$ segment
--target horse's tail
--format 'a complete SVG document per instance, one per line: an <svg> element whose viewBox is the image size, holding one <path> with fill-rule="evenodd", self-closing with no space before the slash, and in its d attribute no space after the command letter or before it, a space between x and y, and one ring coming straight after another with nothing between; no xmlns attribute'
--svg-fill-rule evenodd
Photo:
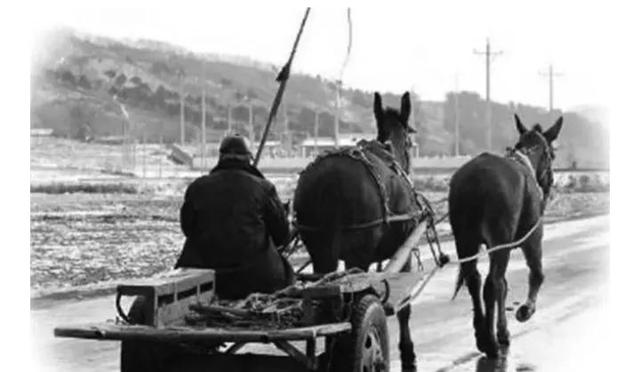
<svg viewBox="0 0 640 372"><path fill-rule="evenodd" d="M323 224L326 228L325 232L327 235L329 244L326 259L330 266L337 265L342 247L342 211L343 205L339 201L339 199L334 188L326 188L323 192L320 200L324 200L322 204L326 210L324 214L324 219Z"/></svg>
<svg viewBox="0 0 640 372"><path fill-rule="evenodd" d="M457 279L456 280L456 284L453 295L452 296L451 301L455 300L456 297L458 293L464 282L464 277L462 271L462 266L460 265L458 269Z"/></svg>
<svg viewBox="0 0 640 372"><path fill-rule="evenodd" d="M342 213L343 204L340 199L339 190L335 190L335 185L332 180L325 179L314 184L314 188L304 188L305 195L301 195L300 199L307 201L311 200L313 203L305 204L308 220L314 221L307 231L302 231L302 239L306 246L311 256L315 273L326 273L336 270L342 247L342 226L343 222Z"/></svg>
<svg viewBox="0 0 640 372"><path fill-rule="evenodd" d="M460 263L457 276L455 289L453 295L451 299L453 301L456 297L466 278L470 275L479 275L477 271L477 257L471 258L474 256L466 256L461 258L464 262ZM476 255L479 250L480 250L482 245L479 245L477 250L474 252L470 252Z"/></svg>

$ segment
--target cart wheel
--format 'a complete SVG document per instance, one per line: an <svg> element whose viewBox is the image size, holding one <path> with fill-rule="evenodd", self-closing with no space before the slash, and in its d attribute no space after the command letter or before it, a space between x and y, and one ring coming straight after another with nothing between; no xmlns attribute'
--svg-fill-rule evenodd
<svg viewBox="0 0 640 372"><path fill-rule="evenodd" d="M177 348L166 344L135 340L127 340L121 342L120 367L120 372L146 372L161 371L165 370L168 360L175 355ZM144 298L140 296L134 300L134 301L127 315L133 324L145 324L143 309L144 303Z"/></svg>
<svg viewBox="0 0 640 372"><path fill-rule="evenodd" d="M336 352L332 364L334 370L358 372L389 372L389 360L388 331L384 309L376 296L372 295L364 295L353 308L352 319L352 330L350 334L339 339L336 348Z"/></svg>

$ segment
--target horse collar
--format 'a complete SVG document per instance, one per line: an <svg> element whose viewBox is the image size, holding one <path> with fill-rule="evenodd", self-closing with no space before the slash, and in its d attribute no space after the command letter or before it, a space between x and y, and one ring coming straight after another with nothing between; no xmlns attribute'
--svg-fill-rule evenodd
<svg viewBox="0 0 640 372"><path fill-rule="evenodd" d="M512 159L517 162L523 165L528 169L530 174L535 182L542 197L544 200L544 193L542 188L537 179L536 172L530 159L524 152L519 149L509 149L507 157Z"/></svg>
<svg viewBox="0 0 640 372"><path fill-rule="evenodd" d="M513 154L516 158L516 160L526 166L530 172L534 179L536 179L536 172L529 157L526 155L520 150L516 149L513 153Z"/></svg>

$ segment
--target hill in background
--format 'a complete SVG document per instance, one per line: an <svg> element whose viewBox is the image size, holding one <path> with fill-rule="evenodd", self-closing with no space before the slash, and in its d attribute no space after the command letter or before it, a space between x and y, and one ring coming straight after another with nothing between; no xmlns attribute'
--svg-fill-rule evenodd
<svg viewBox="0 0 640 372"><path fill-rule="evenodd" d="M43 49L34 51L32 58L31 97L31 127L53 128L55 135L83 139L128 134L138 140L176 142L180 137L180 94L185 93L184 113L187 141L199 141L203 93L206 104L205 118L209 141L219 141L219 134L228 129L258 138L263 129L277 85L275 78L278 68L246 58L206 54L195 54L183 48L156 41L122 41L82 34L64 29L49 33ZM447 155L453 153L456 115L458 117L461 139L460 149L462 154L474 154L485 149L484 100L475 92L448 93L443 102L421 101L417 95L413 95L414 110L412 119L419 132L416 139L422 155ZM333 130L335 98L335 83L320 76L292 74L285 95L285 102L270 137L294 145L314 133L315 111L319 113L319 136L331 136ZM608 167L608 132L602 119L593 114L594 107L585 107L575 112L564 112L565 125L558 144L558 162L568 165L575 161L581 166ZM540 123L546 128L561 112L551 114L542 108L516 103L493 103L494 133L494 150L514 144L516 134L511 113L518 112L526 124ZM342 89L340 132L375 133L372 111L373 92L348 87ZM384 102L392 106L399 106L399 94L383 93ZM249 127L250 105L253 113L253 126Z"/></svg>

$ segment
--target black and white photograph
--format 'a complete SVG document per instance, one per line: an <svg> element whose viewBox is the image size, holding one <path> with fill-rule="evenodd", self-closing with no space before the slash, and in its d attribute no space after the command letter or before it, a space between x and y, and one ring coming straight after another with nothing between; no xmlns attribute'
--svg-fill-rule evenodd
<svg viewBox="0 0 640 372"><path fill-rule="evenodd" d="M13 124L29 129L29 233L12 248L23 252L29 268L17 269L27 281L24 286L28 357L35 371L359 371L517 372L631 370L635 367L606 358L615 341L630 347L634 341L611 336L611 251L636 250L637 241L611 244L610 154L615 144L611 128L637 125L612 120L612 83L625 84L614 61L624 59L610 44L634 48L628 39L610 39L612 3L487 1L342 3L321 6L313 2L61 2L34 9L26 31L28 86L25 118ZM26 200L11 207L26 212ZM633 281L633 264L623 271Z"/></svg>

